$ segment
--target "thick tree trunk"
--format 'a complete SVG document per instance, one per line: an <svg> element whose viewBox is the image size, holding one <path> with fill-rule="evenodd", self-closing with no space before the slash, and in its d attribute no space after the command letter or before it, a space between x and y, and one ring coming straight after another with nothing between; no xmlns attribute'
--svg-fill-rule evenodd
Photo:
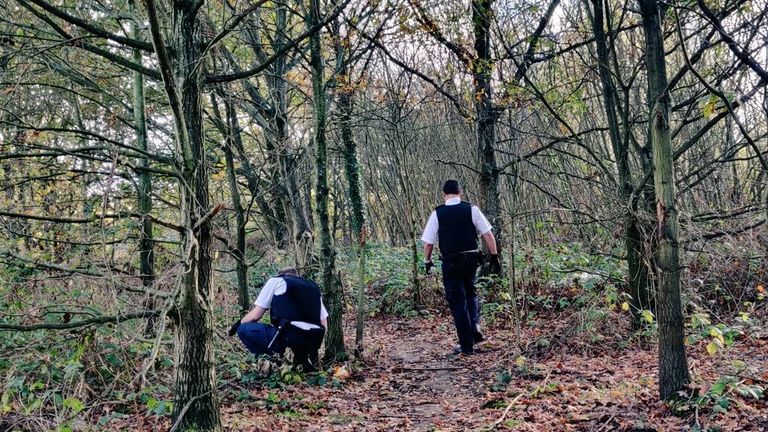
<svg viewBox="0 0 768 432"><path fill-rule="evenodd" d="M154 0L145 0L156 54L174 119L177 163L181 171L180 194L180 213L184 230L181 235L182 271L182 284L176 306L175 361L175 377L173 423L179 431L221 431L221 425L216 390L215 365L213 342L213 298L211 288L211 225L204 219L209 218L209 198L201 98L202 90L202 50L201 26L197 15L199 4L182 0L175 0L172 5L171 40L173 59L169 57L163 38Z"/></svg>
<svg viewBox="0 0 768 432"><path fill-rule="evenodd" d="M499 197L499 169L496 162L495 146L496 142L496 126L500 112L494 105L492 99L493 95L491 82L493 67L493 60L491 56L490 31L492 20L492 0L472 0L472 17L476 57L471 65L474 80L476 123L476 135L480 159L480 182L482 203L482 208L487 217L494 228L497 243L501 244L503 238L501 212Z"/></svg>
<svg viewBox="0 0 768 432"><path fill-rule="evenodd" d="M678 244L678 219L675 200L674 168L669 123L669 99L661 22L661 13L658 0L638 0L642 14L646 45L646 62L648 71L649 103L653 104L650 119L650 129L654 169L654 184L657 197L656 202L657 228L656 236L658 252L656 259L656 271L659 281L657 313L659 332L659 392L662 399L673 397L690 382L685 351L682 307L680 292L680 274Z"/></svg>
<svg viewBox="0 0 768 432"><path fill-rule="evenodd" d="M140 273L143 287L149 291L153 290L155 281L154 260L154 245L151 219L149 216L152 210L152 182L149 170L149 160L145 157L138 162L139 171L138 208L141 217L140 226L139 249ZM143 75L135 70L133 76L133 110L134 128L136 135L136 147L145 152L148 152ZM140 41L139 19L136 13L134 1L130 5L134 21L131 25L132 38ZM155 318L149 318L146 323L144 334L149 337L154 336ZM142 65L142 57L139 49L134 49L132 54L134 63ZM155 297L151 295L145 303L144 310L151 310L155 308Z"/></svg>
<svg viewBox="0 0 768 432"><path fill-rule="evenodd" d="M638 328L642 321L642 310L650 308L649 304L650 282L643 255L645 251L643 238L636 212L636 204L632 200L633 183L629 163L629 144L626 140L622 140L616 105L618 96L609 67L609 53L606 33L604 28L605 18L603 6L603 0L592 0L593 8L592 24L596 43L598 63L598 69L603 89L602 96L607 119L612 148L617 165L619 184L618 194L625 209L624 222L624 237L627 254L629 291L631 296L633 319L634 326Z"/></svg>
<svg viewBox="0 0 768 432"><path fill-rule="evenodd" d="M325 341L325 361L333 361L346 356L346 350L344 345L342 321L343 304L340 284L336 282L335 267L335 253L330 229L329 208L329 192L327 168L326 115L326 95L323 74L324 69L322 56L321 35L319 31L310 35L310 59L313 87L314 129L314 139L316 155L317 182L316 187L316 209L317 219L320 231L320 258L322 262L322 287L324 298L328 305L329 312L328 325ZM313 27L321 21L320 6L319 0L311 0L308 27Z"/></svg>

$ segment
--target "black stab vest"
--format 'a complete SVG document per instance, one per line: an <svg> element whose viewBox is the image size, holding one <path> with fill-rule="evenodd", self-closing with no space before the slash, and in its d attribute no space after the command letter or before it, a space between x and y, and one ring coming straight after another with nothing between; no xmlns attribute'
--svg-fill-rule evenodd
<svg viewBox="0 0 768 432"><path fill-rule="evenodd" d="M445 256L461 252L476 250L478 248L477 233L476 229L472 220L472 204L463 201L455 205L440 205L435 210L437 217L439 226L438 231L439 248L442 255Z"/></svg>
<svg viewBox="0 0 768 432"><path fill-rule="evenodd" d="M311 280L292 276L280 276L286 282L286 293L273 296L270 311L270 318L273 325L277 326L282 321L290 322L293 321L301 321L320 326L321 296L319 286Z"/></svg>

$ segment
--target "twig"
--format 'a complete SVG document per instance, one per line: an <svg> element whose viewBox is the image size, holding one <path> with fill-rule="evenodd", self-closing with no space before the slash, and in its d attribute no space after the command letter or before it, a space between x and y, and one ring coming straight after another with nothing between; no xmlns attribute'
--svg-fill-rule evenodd
<svg viewBox="0 0 768 432"><path fill-rule="evenodd" d="M193 227L193 231L196 231L206 224L214 217L224 208L224 204L220 203L209 212L200 218Z"/></svg>
<svg viewBox="0 0 768 432"><path fill-rule="evenodd" d="M180 412L176 420L169 431L170 432L174 432L177 428L181 422L186 413L192 404L198 400L208 395L211 391L209 391L199 395L195 396L188 401Z"/></svg>
<svg viewBox="0 0 768 432"><path fill-rule="evenodd" d="M615 417L615 415L612 415L600 428L595 431L595 432L599 432L606 428ZM697 423L698 425L698 420Z"/></svg>
<svg viewBox="0 0 768 432"><path fill-rule="evenodd" d="M489 429L493 429L501 423L505 418L512 407L524 394L525 393L521 393L511 401L506 408L501 417L490 426Z"/></svg>

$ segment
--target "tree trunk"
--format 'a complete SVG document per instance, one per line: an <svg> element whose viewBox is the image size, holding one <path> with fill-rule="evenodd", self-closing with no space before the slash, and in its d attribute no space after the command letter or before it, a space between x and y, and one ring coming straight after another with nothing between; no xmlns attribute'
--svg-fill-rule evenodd
<svg viewBox="0 0 768 432"><path fill-rule="evenodd" d="M355 355L361 358L363 351L364 322L365 310L365 272L366 244L364 207L361 190L357 149L352 130L353 94L350 83L340 83L348 88L339 89L338 104L340 115L340 124L343 147L344 164L349 194L349 200L351 207L350 222L355 252L358 259L357 305L356 324ZM348 72L345 65L341 70L339 75L348 79Z"/></svg>
<svg viewBox="0 0 768 432"><path fill-rule="evenodd" d="M673 397L690 382L685 351L682 307L680 292L680 276L678 242L678 221L675 199L674 169L669 122L669 99L661 22L661 13L658 0L639 0L645 33L646 49L646 62L648 71L649 103L653 104L650 119L650 129L654 169L654 184L657 197L656 202L657 227L656 236L658 250L656 260L656 271L659 281L657 312L659 332L659 392L662 399Z"/></svg>
<svg viewBox="0 0 768 432"><path fill-rule="evenodd" d="M480 157L480 181L482 204L483 210L495 230L496 242L501 244L503 237L498 185L500 171L497 165L495 152L496 138L496 126L500 111L494 107L492 99L492 87L491 83L493 67L493 60L491 56L490 31L493 13L492 8L492 0L472 0L472 17L476 57L471 65L474 81L477 143Z"/></svg>
<svg viewBox="0 0 768 432"><path fill-rule="evenodd" d="M154 245L151 219L149 216L152 210L152 186L151 175L149 171L149 160L144 156L138 163L139 170L138 205L139 214L141 215L139 245L140 273L143 287L149 291L153 290L155 281L154 260ZM133 110L134 128L136 135L136 147L147 153L147 136L143 74L133 71ZM131 31L133 39L140 40L139 20L135 8L135 3L131 0L130 7L134 21L131 24ZM144 331L145 336L150 337L154 336L155 317L147 319ZM144 310L153 310L155 306L155 299L153 295L149 294L144 306ZM134 63L142 64L141 52L135 48L132 53Z"/></svg>
<svg viewBox="0 0 768 432"><path fill-rule="evenodd" d="M236 231L236 246L234 252L236 264L238 303L242 314L246 314L250 309L247 278L246 247L245 211L242 206L240 193L237 182L234 164L233 150L234 133L239 133L239 126L236 115L237 115L235 108L231 101L226 100L225 104L227 132L226 143L224 147L224 151L227 169L228 182L237 224Z"/></svg>
<svg viewBox="0 0 768 432"><path fill-rule="evenodd" d="M174 119L177 163L181 170L180 195L181 218L184 229L181 235L183 269L181 289L176 304L175 363L175 377L173 422L179 431L221 431L221 425L216 390L215 364L213 344L213 299L211 287L211 231L209 222L209 198L201 98L202 88L202 49L201 27L197 14L199 5L184 0L175 0L172 7L171 40L173 59L169 58L154 0L146 0L154 47Z"/></svg>
<svg viewBox="0 0 768 432"><path fill-rule="evenodd" d="M341 288L335 279L335 253L330 229L329 210L328 206L329 192L327 169L326 116L326 95L323 74L323 65L321 41L321 31L313 33L310 37L310 61L313 85L314 137L316 156L317 182L316 187L316 211L318 223L320 230L320 258L322 262L322 287L324 298L328 304L329 314L328 325L325 341L325 361L332 361L343 358L346 354L343 337L342 317L343 307ZM320 7L319 0L311 0L308 27L313 27L321 21Z"/></svg>
<svg viewBox="0 0 768 432"><path fill-rule="evenodd" d="M650 308L649 303L650 283L646 266L643 260L645 251L643 239L639 224L641 223L636 214L636 204L632 202L633 183L629 163L629 143L621 138L622 134L620 129L616 105L618 96L609 67L609 55L606 33L604 27L605 19L603 5L603 0L592 0L593 8L592 24L596 43L598 63L598 69L603 89L602 95L608 123L609 135L617 165L619 184L618 194L626 211L624 218L624 237L627 254L628 270L628 282L632 305L633 321L635 328L639 327L642 322L642 310Z"/></svg>

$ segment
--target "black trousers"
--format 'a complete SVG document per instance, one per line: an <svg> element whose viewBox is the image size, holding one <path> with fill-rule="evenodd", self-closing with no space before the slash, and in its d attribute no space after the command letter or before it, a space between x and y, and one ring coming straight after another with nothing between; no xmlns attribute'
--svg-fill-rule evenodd
<svg viewBox="0 0 768 432"><path fill-rule="evenodd" d="M475 283L478 264L478 254L468 253L452 257L444 258L442 264L443 282L447 301L452 314L462 352L473 352L474 337L473 333L475 325L479 324L480 314L480 308Z"/></svg>
<svg viewBox="0 0 768 432"><path fill-rule="evenodd" d="M283 346L291 348L294 353L294 364L298 365L302 365L305 371L309 371L316 370L319 366L319 356L318 352L323 340L325 329L315 329L305 330L299 329L291 325L287 325L285 329L285 333L282 339Z"/></svg>

